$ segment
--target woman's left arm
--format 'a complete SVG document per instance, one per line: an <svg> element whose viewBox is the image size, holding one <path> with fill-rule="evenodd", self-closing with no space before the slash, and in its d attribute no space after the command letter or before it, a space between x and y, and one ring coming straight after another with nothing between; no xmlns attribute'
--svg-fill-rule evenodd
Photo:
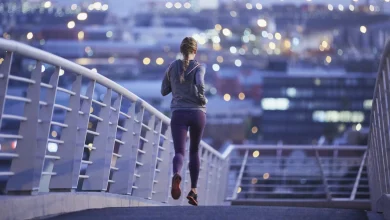
<svg viewBox="0 0 390 220"><path fill-rule="evenodd" d="M172 92L170 81L169 74L170 74L171 66L172 65L170 65L165 72L161 87L161 92L162 96L165 96Z"/></svg>

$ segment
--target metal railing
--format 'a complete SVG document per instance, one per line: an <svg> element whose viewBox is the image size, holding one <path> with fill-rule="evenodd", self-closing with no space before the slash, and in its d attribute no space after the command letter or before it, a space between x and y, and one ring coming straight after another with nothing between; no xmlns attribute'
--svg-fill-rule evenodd
<svg viewBox="0 0 390 220"><path fill-rule="evenodd" d="M317 204L321 207L327 206L332 207L347 207L364 208L369 207L369 200L370 196L366 166L367 159L367 147L363 146L320 146L246 145L232 145L224 155L230 155L230 166L228 190L229 198L233 203L240 204L254 203L255 204L294 205L309 206Z"/></svg>
<svg viewBox="0 0 390 220"><path fill-rule="evenodd" d="M374 92L373 101L370 124L371 122L368 144L368 165L370 182L371 200L371 206L373 210L381 212L386 210L390 210L390 201L388 201L388 207L383 207L382 200L384 198L390 198L390 137L389 133L390 125L390 112L389 108L390 98L390 50L390 41L388 41L384 50L381 60Z"/></svg>
<svg viewBox="0 0 390 220"><path fill-rule="evenodd" d="M1 59L0 74L0 161L0 181L6 184L3 191L7 194L29 194L43 192L59 192L94 191L130 195L170 204L187 204L183 195L181 200L175 201L170 198L171 166L174 153L170 128L170 119L142 99L114 82L91 70L54 55L14 41L0 39L0 48L4 53ZM201 160L201 168L198 193L208 196L200 200L202 205L214 205L223 203L228 167L228 159L202 141L200 146ZM183 194L187 193L190 188L189 172L183 169ZM187 155L185 164L189 163Z"/></svg>

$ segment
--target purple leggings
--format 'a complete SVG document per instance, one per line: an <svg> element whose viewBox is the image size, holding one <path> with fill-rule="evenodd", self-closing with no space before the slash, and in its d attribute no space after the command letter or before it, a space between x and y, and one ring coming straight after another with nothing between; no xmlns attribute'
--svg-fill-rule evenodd
<svg viewBox="0 0 390 220"><path fill-rule="evenodd" d="M171 128L175 151L175 155L173 159L173 173L180 173L183 166L188 128L189 128L190 138L189 168L190 172L191 180L191 188L196 188L198 179L200 166L199 151L199 145L202 138L203 133L206 121L206 115L203 111L199 110L177 110L172 113Z"/></svg>

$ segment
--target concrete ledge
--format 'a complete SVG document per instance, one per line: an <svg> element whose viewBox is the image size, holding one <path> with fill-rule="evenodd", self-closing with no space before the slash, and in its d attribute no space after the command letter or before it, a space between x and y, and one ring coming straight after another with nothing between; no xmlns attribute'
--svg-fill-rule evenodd
<svg viewBox="0 0 390 220"><path fill-rule="evenodd" d="M237 199L239 200L232 200L231 203L232 205L261 206L275 206L296 207L325 208L348 209L371 210L370 203L368 200L356 200L352 201L344 200L346 201L340 200L329 201L325 200L296 200L290 199L292 200L286 199L275 200L267 199L262 200L252 199L254 200L248 199L241 199L243 200Z"/></svg>
<svg viewBox="0 0 390 220"><path fill-rule="evenodd" d="M168 204L130 196L105 193L91 192L79 192L75 193L48 193L31 196L0 196L0 220L14 220L31 219L48 216L56 215L73 212L90 209L96 209L112 207L127 207L150 206L167 206Z"/></svg>
<svg viewBox="0 0 390 220"><path fill-rule="evenodd" d="M383 212L384 219L386 220L390 220L390 194L384 194L378 201L378 210L380 210L380 212Z"/></svg>

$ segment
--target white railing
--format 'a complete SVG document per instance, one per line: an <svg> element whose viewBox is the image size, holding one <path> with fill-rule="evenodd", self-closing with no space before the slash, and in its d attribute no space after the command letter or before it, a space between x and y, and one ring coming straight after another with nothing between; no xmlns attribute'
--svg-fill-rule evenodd
<svg viewBox="0 0 390 220"><path fill-rule="evenodd" d="M322 207L327 206L332 207L336 206L345 208L350 207L355 207L364 208L369 206L369 200L370 196L366 166L367 147L363 146L304 146L282 145L231 145L223 155L230 155L230 166L228 190L229 199L234 203L239 203L244 204L249 203L275 205L281 205L286 204L293 205L309 206L317 204Z"/></svg>
<svg viewBox="0 0 390 220"><path fill-rule="evenodd" d="M370 124L371 122L368 144L368 164L370 181L371 199L371 206L373 210L380 212L387 212L390 217L390 137L389 133L390 125L390 109L389 111L390 96L390 41L388 41L384 50L379 68L374 94Z"/></svg>
<svg viewBox="0 0 390 220"><path fill-rule="evenodd" d="M187 204L184 196L178 202L170 199L171 163L174 153L170 128L170 119L142 99L114 82L91 70L54 55L14 41L0 39L0 48L4 53L0 68L0 160L9 161L11 166L0 167L0 180L6 181L5 194L27 194L45 192L95 191L130 195L170 204ZM200 146L201 160L201 168L198 193L205 196L199 201L204 205L214 205L223 203L228 167L228 159L202 141ZM182 169L184 195L190 190L190 179L188 171ZM30 71L23 71L20 64L27 59L35 62ZM19 63L13 62L15 55Z"/></svg>

